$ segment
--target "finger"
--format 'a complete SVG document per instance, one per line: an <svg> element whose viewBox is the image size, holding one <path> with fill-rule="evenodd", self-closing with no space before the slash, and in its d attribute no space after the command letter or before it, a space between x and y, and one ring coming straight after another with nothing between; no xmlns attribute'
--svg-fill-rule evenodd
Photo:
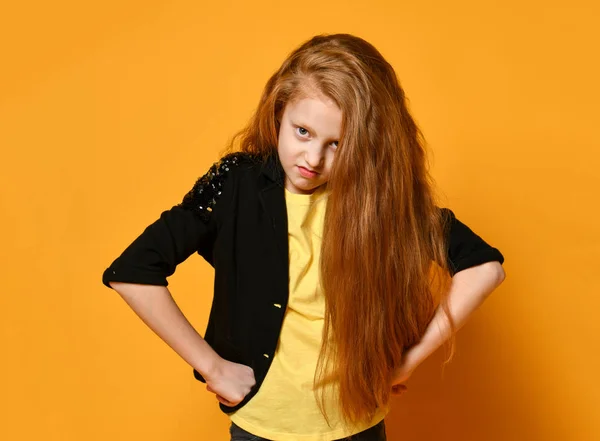
<svg viewBox="0 0 600 441"><path fill-rule="evenodd" d="M216 396L218 401L223 404L230 407L233 407L233 403L232 403L225 399L221 396L217 394Z"/></svg>

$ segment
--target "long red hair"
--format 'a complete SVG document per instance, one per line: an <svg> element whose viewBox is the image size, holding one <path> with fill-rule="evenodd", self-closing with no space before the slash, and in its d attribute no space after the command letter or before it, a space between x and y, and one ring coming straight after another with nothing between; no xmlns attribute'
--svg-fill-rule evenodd
<svg viewBox="0 0 600 441"><path fill-rule="evenodd" d="M343 112L341 135L328 184L329 195L325 216L320 266L321 282L325 298L325 312L322 346L314 378L315 394L332 381L339 385L338 403L344 423L352 425L371 420L378 407L387 406L391 395L391 382L406 350L420 341L439 304L446 312L452 331L450 359L453 353L455 325L449 313L447 297L450 280L447 259L448 222L435 202L434 184L430 175L423 136L407 109L406 99L393 68L373 45L358 37L347 34L317 35L294 50L267 82L256 110L248 125L233 137L228 150L239 150L264 157L276 153L280 118L287 104L316 91L333 100ZM318 402L326 420L325 396L323 392Z"/></svg>

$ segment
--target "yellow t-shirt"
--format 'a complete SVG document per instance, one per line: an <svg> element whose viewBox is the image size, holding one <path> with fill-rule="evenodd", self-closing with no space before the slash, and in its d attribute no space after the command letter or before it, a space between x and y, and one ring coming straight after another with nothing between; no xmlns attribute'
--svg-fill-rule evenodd
<svg viewBox="0 0 600 441"><path fill-rule="evenodd" d="M257 436L276 441L329 441L347 437L376 425L387 415L389 408L380 409L371 422L350 432L343 426L336 406L329 404L326 410L332 426L328 426L317 404L313 390L313 380L320 348L324 318L324 297L319 284L319 260L327 193L320 188L310 195L292 193L285 189L288 218L288 231L290 266L289 299L278 344L269 370L257 394L245 405L230 415L230 420L243 429ZM313 211L308 209L314 204Z"/></svg>

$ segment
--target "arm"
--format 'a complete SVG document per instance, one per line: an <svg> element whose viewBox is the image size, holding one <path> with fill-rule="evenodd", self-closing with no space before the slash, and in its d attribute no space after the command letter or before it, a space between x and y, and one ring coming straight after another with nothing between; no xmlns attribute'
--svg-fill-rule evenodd
<svg viewBox="0 0 600 441"><path fill-rule="evenodd" d="M457 331L467 322L469 318L481 305L485 300L505 279L505 273L501 265L497 260L466 269L453 276L449 293L449 304L450 312L455 322ZM451 336L448 318L440 305L419 343L408 350L405 355L406 370L411 372L445 342Z"/></svg>
<svg viewBox="0 0 600 441"><path fill-rule="evenodd" d="M440 210L448 221L448 266L452 278L448 294L449 310L454 322L456 331L462 327L490 294L504 281L505 273L502 264L505 258L498 249L491 246L471 229L457 218L451 210L445 208ZM439 305L433 318L428 325L423 335L418 343L410 348L403 354L402 363L395 372L392 383L394 393L398 393L407 388L402 383L409 378L416 367L440 347L451 335L450 323L443 308Z"/></svg>
<svg viewBox="0 0 600 441"><path fill-rule="evenodd" d="M111 287L120 294L125 301L148 327L149 327L189 364L204 376L210 377L214 371L220 357L192 326L174 301L167 287L155 285L146 285L117 282L110 282Z"/></svg>
<svg viewBox="0 0 600 441"><path fill-rule="evenodd" d="M195 369L206 379L208 392L215 392L219 401L225 405L232 406L241 401L255 383L254 373L250 367L230 362L221 358L199 334L189 322L177 305L167 287L163 286L134 284L117 282L110 282L111 287L120 294L125 301L147 326L151 329L184 360Z"/></svg>
<svg viewBox="0 0 600 441"><path fill-rule="evenodd" d="M216 199L223 199L225 180L232 166L237 164L237 158L232 155L213 165L207 173L196 181L193 187L184 197L181 203L162 213L160 218L146 228L103 273L102 283L118 292L125 301L144 322L179 355L205 378L208 391L216 393L220 402L231 407L241 401L255 383L252 368L222 359L191 325L177 305L169 292L167 278L172 275L179 264L196 251L212 264L212 254L217 228L216 218L223 203L218 204Z"/></svg>
<svg viewBox="0 0 600 441"><path fill-rule="evenodd" d="M213 371L217 358L217 354L190 324L176 304L169 291L167 278L175 272L177 266L202 247L210 248L216 229L213 221L203 222L195 211L181 205L178 205L161 213L160 218L147 227L121 254L103 273L103 283L117 292L143 321L148 326L186 361L200 372L209 373Z"/></svg>

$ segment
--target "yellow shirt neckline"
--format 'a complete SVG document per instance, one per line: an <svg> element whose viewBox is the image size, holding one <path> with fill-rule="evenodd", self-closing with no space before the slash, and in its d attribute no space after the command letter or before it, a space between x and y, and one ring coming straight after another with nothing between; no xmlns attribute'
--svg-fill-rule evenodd
<svg viewBox="0 0 600 441"><path fill-rule="evenodd" d="M306 206L310 205L320 196L325 193L326 187L325 183L319 187L311 194L307 194L295 193L290 191L284 187L285 193L286 202L296 205Z"/></svg>

